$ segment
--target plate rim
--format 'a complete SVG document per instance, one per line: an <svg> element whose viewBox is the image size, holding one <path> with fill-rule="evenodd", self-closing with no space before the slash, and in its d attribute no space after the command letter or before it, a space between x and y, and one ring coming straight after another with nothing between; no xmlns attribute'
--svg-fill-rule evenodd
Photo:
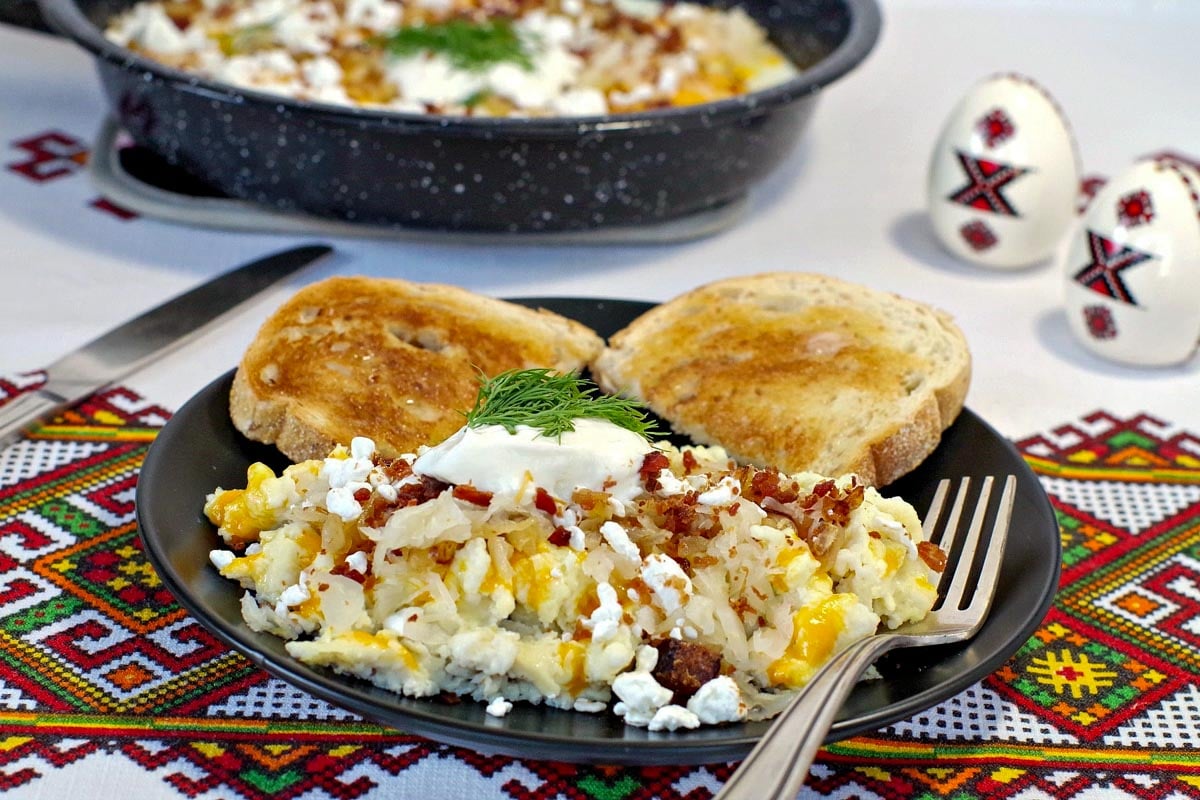
<svg viewBox="0 0 1200 800"><path fill-rule="evenodd" d="M437 715L438 704L429 698L429 709L391 708L382 717L380 708L367 694L367 682L304 664L294 659L280 660L255 648L251 639L267 635L215 618L201 603L164 549L161 536L147 522L149 500L163 471L158 463L168 457L162 434L178 419L188 420L222 394L226 397L235 369L230 369L204 386L174 413L148 448L139 475L135 497L135 513L139 540L161 581L194 620L227 645L270 674L310 694L400 733L411 733L482 752L522 758L549 758L568 762L644 765L713 763L743 758L758 741L758 734L733 734L727 737L688 740L688 732L667 735L649 734L639 728L624 731L637 737L565 739L560 735L537 730L509 730L500 719L494 724L476 724ZM953 679L867 713L834 721L825 743L874 730L913 715L955 695L992 672L1009 659L1043 621L1053 603L1061 571L1061 548L1056 517L1039 479L1012 442L966 406L959 413L984 429L1026 475L1018 475L1018 483L1037 486L1036 510L1055 526L1050 543L1054 567L1031 613L1009 637L1016 644L991 653ZM657 304L635 299L572 297L507 298L522 305L543 306L558 303L588 303L601 310L607 305L648 308ZM385 717L409 719L417 725L401 727ZM599 758L591 751L597 746L605 748ZM398 700L417 701L397 694Z"/></svg>

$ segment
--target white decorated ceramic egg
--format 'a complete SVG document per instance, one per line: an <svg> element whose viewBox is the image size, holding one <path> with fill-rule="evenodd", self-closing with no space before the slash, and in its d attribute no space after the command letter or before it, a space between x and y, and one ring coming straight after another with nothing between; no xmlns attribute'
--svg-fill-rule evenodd
<svg viewBox="0 0 1200 800"><path fill-rule="evenodd" d="M1088 349L1104 357L1126 364L1156 366L1175 364L1192 357L1200 340L1200 172L1173 160L1146 160L1136 163L1102 187L1074 229L1064 257L1065 309L1072 332Z"/></svg>
<svg viewBox="0 0 1200 800"><path fill-rule="evenodd" d="M927 190L928 211L936 236L951 253L973 263L996 268L1021 268L1049 258L1064 238L1075 216L1081 170L1075 143L1066 119L1048 93L1034 82L1019 75L997 75L976 85L961 99L945 123L931 158Z"/></svg>

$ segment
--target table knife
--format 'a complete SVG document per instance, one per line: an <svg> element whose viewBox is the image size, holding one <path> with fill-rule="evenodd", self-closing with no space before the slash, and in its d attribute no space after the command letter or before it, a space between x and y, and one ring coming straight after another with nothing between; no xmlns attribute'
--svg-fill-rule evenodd
<svg viewBox="0 0 1200 800"><path fill-rule="evenodd" d="M46 368L47 380L41 388L21 395L0 408L0 443L34 423L78 402L100 389L109 385L193 338L210 323L293 273L332 252L332 247L316 244L302 246L273 254L228 271L134 318L57 360Z"/></svg>

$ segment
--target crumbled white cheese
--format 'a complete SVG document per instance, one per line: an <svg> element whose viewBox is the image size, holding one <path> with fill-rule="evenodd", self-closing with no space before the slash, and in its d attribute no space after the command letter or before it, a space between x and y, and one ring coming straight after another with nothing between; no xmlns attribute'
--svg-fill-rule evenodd
<svg viewBox="0 0 1200 800"><path fill-rule="evenodd" d="M491 716L498 717L505 717L513 707L510 701L501 696L492 699L486 707L486 713Z"/></svg>
<svg viewBox="0 0 1200 800"><path fill-rule="evenodd" d="M330 40L336 31L339 23L337 11L327 0L317 0L292 9L276 22L274 32L279 42L295 53L320 54L328 52L330 48Z"/></svg>
<svg viewBox="0 0 1200 800"><path fill-rule="evenodd" d="M699 727L701 721L693 712L681 706L672 704L661 707L654 714L647 727L651 731L674 731L680 729L693 729Z"/></svg>
<svg viewBox="0 0 1200 800"><path fill-rule="evenodd" d="M371 440L357 437L352 442L352 448L349 458L328 457L324 459L321 472L326 478L331 488L343 487L351 483L361 483L366 480L374 468L374 464L371 458L374 446Z"/></svg>
<svg viewBox="0 0 1200 800"><path fill-rule="evenodd" d="M252 27L270 24L281 18L290 11L298 4L297 0L253 0L248 3L237 8L230 20L230 25L233 29Z"/></svg>
<svg viewBox="0 0 1200 800"><path fill-rule="evenodd" d="M132 44L149 51L170 55L180 55L205 49L210 44L200 29L180 30L161 6L138 4L122 17L108 33L108 38L115 43L124 46Z"/></svg>
<svg viewBox="0 0 1200 800"><path fill-rule="evenodd" d="M687 703L688 710L692 712L701 724L717 724L725 722L736 722L745 719L748 708L742 699L740 689L732 678L723 675L712 679L703 684Z"/></svg>
<svg viewBox="0 0 1200 800"><path fill-rule="evenodd" d="M573 710L585 713L600 713L607 709L607 704L601 701L595 700L591 700L584 698L577 698L572 706Z"/></svg>
<svg viewBox="0 0 1200 800"><path fill-rule="evenodd" d="M318 56L302 63L300 67L301 76L308 89L308 94L315 100L332 103L347 103L349 99L342 84L343 72L338 62L327 56Z"/></svg>
<svg viewBox="0 0 1200 800"><path fill-rule="evenodd" d="M347 24L364 27L374 32L383 32L398 27L403 11L401 4L387 0L346 0L345 9L343 19Z"/></svg>
<svg viewBox="0 0 1200 800"><path fill-rule="evenodd" d="M641 557L638 547L630 539L627 532L616 522L610 520L603 523L600 527L600 532L606 543L620 556L635 562L640 561Z"/></svg>
<svg viewBox="0 0 1200 800"><path fill-rule="evenodd" d="M237 556L229 550L215 549L209 553L209 560L218 570L222 570L230 564Z"/></svg>
<svg viewBox="0 0 1200 800"><path fill-rule="evenodd" d="M613 7L625 15L647 21L655 20L663 10L663 5L655 0L612 0Z"/></svg>
<svg viewBox="0 0 1200 800"><path fill-rule="evenodd" d="M676 477L669 468L663 468L659 473L657 477L658 486L659 488L655 490L655 494L664 497L678 496L683 494L691 487L682 480Z"/></svg>
<svg viewBox="0 0 1200 800"><path fill-rule="evenodd" d="M299 605L312 596L306 582L302 581L287 588L280 594L279 601L286 607L293 607Z"/></svg>
<svg viewBox="0 0 1200 800"><path fill-rule="evenodd" d="M661 686L649 672L640 669L618 675L612 682L612 690L621 700L614 705L614 712L625 719L625 723L640 726L648 726L659 709L669 703L673 694L671 690Z"/></svg>
<svg viewBox="0 0 1200 800"><path fill-rule="evenodd" d="M585 623L585 627L592 629L592 639L596 642L603 642L609 640L615 635L623 617L623 609L618 600L615 589L607 582L600 582L596 588L599 605L592 613Z"/></svg>
<svg viewBox="0 0 1200 800"><path fill-rule="evenodd" d="M359 482L340 487L330 489L326 496L326 509L333 514L348 522L356 519L362 512L362 505L355 499L354 495L358 489L363 488L369 489L369 485Z"/></svg>
<svg viewBox="0 0 1200 800"><path fill-rule="evenodd" d="M643 561L642 578L665 613L672 614L681 609L693 591L691 581L677 562L669 556L659 553L652 553Z"/></svg>
<svg viewBox="0 0 1200 800"><path fill-rule="evenodd" d="M725 476L713 487L697 496L697 504L710 506L725 506L735 501L740 493L740 486L738 480L731 476Z"/></svg>
<svg viewBox="0 0 1200 800"><path fill-rule="evenodd" d="M574 551L583 551L586 547L586 536L584 531L576 525L571 525L566 528L570 534L569 545Z"/></svg>

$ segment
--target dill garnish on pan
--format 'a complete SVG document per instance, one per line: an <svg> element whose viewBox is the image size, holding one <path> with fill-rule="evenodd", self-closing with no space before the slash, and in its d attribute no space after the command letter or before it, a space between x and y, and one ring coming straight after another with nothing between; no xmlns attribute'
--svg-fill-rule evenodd
<svg viewBox="0 0 1200 800"><path fill-rule="evenodd" d="M533 62L526 43L507 19L496 19L480 22L463 19L453 19L448 21L403 27L381 38L380 42L391 54L402 57L427 52L442 54L457 68L467 71L482 71L498 63L513 62L527 70L533 70Z"/></svg>
<svg viewBox="0 0 1200 800"><path fill-rule="evenodd" d="M519 424L538 429L547 437L556 437L565 432L574 430L574 420L580 418L603 419L647 438L658 433L654 421L647 418L646 412L634 401L610 395L596 395L596 388L574 373L559 374L549 369L508 370L492 378L483 380L474 406L466 415L468 427L502 425L511 435Z"/></svg>

